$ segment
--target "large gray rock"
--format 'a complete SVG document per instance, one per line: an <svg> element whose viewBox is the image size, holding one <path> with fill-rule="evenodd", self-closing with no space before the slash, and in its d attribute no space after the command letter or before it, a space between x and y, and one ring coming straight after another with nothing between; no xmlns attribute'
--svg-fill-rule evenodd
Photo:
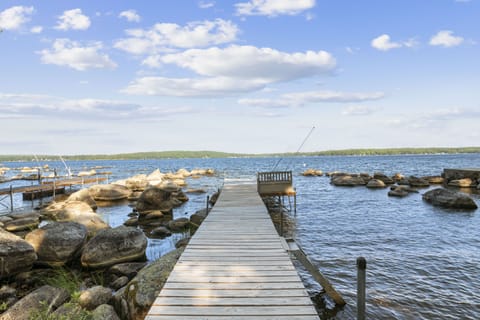
<svg viewBox="0 0 480 320"><path fill-rule="evenodd" d="M477 183L475 179L468 178L464 178L462 179L458 179L452 180L448 182L448 186L450 186L462 188L473 188L477 187Z"/></svg>
<svg viewBox="0 0 480 320"><path fill-rule="evenodd" d="M25 240L33 246L38 257L37 263L47 265L53 267L59 267L73 260L77 255L87 239L87 230L84 225L74 222L53 222L33 231L26 235Z"/></svg>
<svg viewBox="0 0 480 320"><path fill-rule="evenodd" d="M0 261L3 265L0 269L0 278L7 277L25 271L30 270L33 264L37 260L37 256L33 247L28 242L13 234L0 228Z"/></svg>
<svg viewBox="0 0 480 320"><path fill-rule="evenodd" d="M366 185L367 188L373 188L371 189L380 188L385 188L386 186L386 184L382 181L384 180L376 179L371 179Z"/></svg>
<svg viewBox="0 0 480 320"><path fill-rule="evenodd" d="M67 199L67 201L81 201L86 203L94 210L98 209L97 208L97 204L96 202L90 193L89 189L82 189L70 195Z"/></svg>
<svg viewBox="0 0 480 320"><path fill-rule="evenodd" d="M147 313L169 276L178 259L183 251L183 249L176 249L162 257L143 269L123 288L116 292L114 296L114 302L116 311L122 319L144 319Z"/></svg>
<svg viewBox="0 0 480 320"><path fill-rule="evenodd" d="M177 219L169 221L167 225L168 229L169 229L173 232L182 232L186 230L189 226L190 220L187 218L177 218Z"/></svg>
<svg viewBox="0 0 480 320"><path fill-rule="evenodd" d="M27 217L23 218L15 219L14 220L4 223L4 229L7 231L13 232L20 231L29 230L37 228L40 222L38 217Z"/></svg>
<svg viewBox="0 0 480 320"><path fill-rule="evenodd" d="M366 183L365 179L359 176L343 175L336 175L331 178L331 183L336 186L351 186L366 185Z"/></svg>
<svg viewBox="0 0 480 320"><path fill-rule="evenodd" d="M146 266L146 262L130 262L128 263L123 263L117 264L113 266L109 269L109 273L114 274L120 276L126 276L131 279L132 278L136 275L137 275L138 271L145 267Z"/></svg>
<svg viewBox="0 0 480 320"><path fill-rule="evenodd" d="M431 190L423 194L422 198L429 203L433 205L447 208L462 209L476 209L477 206L474 200L467 195L462 193L456 192L451 191L443 188L436 188L438 189Z"/></svg>
<svg viewBox="0 0 480 320"><path fill-rule="evenodd" d="M83 225L87 228L89 236L92 236L101 230L109 228L109 225L104 221L92 209L87 203L80 201L68 201L64 202L54 203L45 208L41 211L43 215L55 221L71 221L79 223Z"/></svg>
<svg viewBox="0 0 480 320"><path fill-rule="evenodd" d="M141 230L132 227L120 226L115 228L103 230L97 233L85 246L81 258L82 266L92 268L102 268L111 266L119 263L133 261L145 258L145 252L147 244L147 238Z"/></svg>
<svg viewBox="0 0 480 320"><path fill-rule="evenodd" d="M101 286L94 286L82 292L80 296L78 301L80 305L84 308L88 310L92 310L103 304L108 303L113 296L112 290L108 288Z"/></svg>
<svg viewBox="0 0 480 320"><path fill-rule="evenodd" d="M379 172L377 172L373 174L373 179L381 180L382 181L387 185L393 184L396 182L393 179L387 176L383 173Z"/></svg>
<svg viewBox="0 0 480 320"><path fill-rule="evenodd" d="M195 213L190 216L190 221L194 224L198 226L202 223L207 216L208 214L208 212L206 208L205 208L195 212Z"/></svg>
<svg viewBox="0 0 480 320"><path fill-rule="evenodd" d="M46 285L37 289L24 297L16 303L0 316L0 320L27 320L31 319L32 313L37 312L41 310L47 306L53 310L57 308L65 302L70 296L67 290Z"/></svg>
<svg viewBox="0 0 480 320"><path fill-rule="evenodd" d="M92 313L92 320L120 320L120 319L114 309L113 306L106 304L102 304L97 307Z"/></svg>
<svg viewBox="0 0 480 320"><path fill-rule="evenodd" d="M172 209L172 205L169 201L171 194L171 192L161 188L151 187L143 191L138 200L136 205L136 209L141 212L152 210L170 211Z"/></svg>
<svg viewBox="0 0 480 320"><path fill-rule="evenodd" d="M132 191L125 186L114 184L104 184L102 185L98 185L90 186L89 191L93 198L97 201L115 201L125 199L127 199L131 192Z"/></svg>
<svg viewBox="0 0 480 320"><path fill-rule="evenodd" d="M410 176L408 179L408 182L411 187L422 188L429 187L430 185L430 183L428 179L420 178L414 176Z"/></svg>

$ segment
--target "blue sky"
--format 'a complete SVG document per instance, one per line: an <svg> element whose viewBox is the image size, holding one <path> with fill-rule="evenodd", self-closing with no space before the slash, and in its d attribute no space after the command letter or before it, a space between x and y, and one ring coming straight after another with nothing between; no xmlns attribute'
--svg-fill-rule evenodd
<svg viewBox="0 0 480 320"><path fill-rule="evenodd" d="M301 151L315 151L352 148L478 146L480 135L480 5L478 0L324 1L319 0L155 1L52 1L1 1L0 8L0 145L2 154L82 154L172 150L209 150L252 153L295 152L313 125L315 130Z"/></svg>

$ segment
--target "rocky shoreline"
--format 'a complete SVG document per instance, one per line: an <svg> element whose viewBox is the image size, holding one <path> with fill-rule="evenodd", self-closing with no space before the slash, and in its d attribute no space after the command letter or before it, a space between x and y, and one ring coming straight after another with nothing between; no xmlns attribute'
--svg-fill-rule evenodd
<svg viewBox="0 0 480 320"><path fill-rule="evenodd" d="M55 319L143 319L179 257L187 240L180 241L177 249L150 263L146 262L147 237L166 237L176 232L184 232L189 229L195 230L209 212L204 208L187 218L173 219L173 209L188 201L187 192L205 192L201 190L183 190L187 185L186 179L215 175L212 169L200 169L189 171L182 169L174 173L161 173L158 169L148 175L138 175L108 184L95 185L66 196L61 196L33 211L0 216L0 320L19 319ZM127 199L133 209L122 226L112 228L96 213L97 203L124 201ZM210 196L212 206L219 193Z"/></svg>

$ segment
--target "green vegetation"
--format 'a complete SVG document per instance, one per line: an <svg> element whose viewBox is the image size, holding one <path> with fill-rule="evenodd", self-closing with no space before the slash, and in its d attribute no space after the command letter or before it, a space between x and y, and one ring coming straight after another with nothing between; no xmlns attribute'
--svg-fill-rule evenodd
<svg viewBox="0 0 480 320"><path fill-rule="evenodd" d="M230 153L211 151L171 151L112 154L80 155L76 155L62 156L66 160L125 160L148 159L169 159L192 158L220 158L243 157L266 157L289 156L344 156L359 155L363 156L372 155L395 155L418 154L445 154L468 153L480 153L480 147L445 147L437 148L394 148L372 149L355 149L331 150L314 152L294 153L255 154ZM0 161L34 161L34 155L0 155ZM59 157L54 155L39 155L40 160L59 160Z"/></svg>

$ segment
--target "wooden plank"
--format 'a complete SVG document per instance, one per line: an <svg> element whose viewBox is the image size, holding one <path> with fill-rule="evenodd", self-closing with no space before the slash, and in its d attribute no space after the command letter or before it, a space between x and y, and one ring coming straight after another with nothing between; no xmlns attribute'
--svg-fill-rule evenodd
<svg viewBox="0 0 480 320"><path fill-rule="evenodd" d="M205 297L218 298L223 297L227 298L238 297L255 297L259 298L268 297L304 297L308 294L305 289L280 289L272 290L250 289L242 289L206 290L199 289L195 290L187 289L177 289L163 288L161 296L166 297Z"/></svg>
<svg viewBox="0 0 480 320"><path fill-rule="evenodd" d="M261 317L262 315L276 316L295 315L293 316L304 315L316 315L316 312L312 305L308 306L269 306L271 307L263 306L159 306L153 305L150 310L149 315L198 315L209 316L216 315L229 316L248 315Z"/></svg>
<svg viewBox="0 0 480 320"><path fill-rule="evenodd" d="M207 319L207 318L197 315L147 315L145 319L148 320L192 320ZM319 319L317 315L303 315L299 316L291 315L274 315L276 316L263 315L261 318L263 320L317 320ZM243 320L256 320L260 318L257 315L250 316L238 314L238 315L221 316L213 315L208 316L208 320L236 320L234 319Z"/></svg>
<svg viewBox="0 0 480 320"><path fill-rule="evenodd" d="M218 297L169 297L161 296L154 301L153 306L227 306L261 306L265 307L272 306L311 306L311 302L305 299L304 296L298 297L262 297L262 299L258 299L257 297L224 297L226 296Z"/></svg>
<svg viewBox="0 0 480 320"><path fill-rule="evenodd" d="M218 290L233 289L270 290L275 290L280 289L284 290L289 289L304 289L303 283L299 281L293 282L286 282L284 283L280 282L258 283L237 283L233 286L232 283L208 283L202 282L198 283L180 282L175 282L167 281L163 288L174 289L179 289L202 290Z"/></svg>

